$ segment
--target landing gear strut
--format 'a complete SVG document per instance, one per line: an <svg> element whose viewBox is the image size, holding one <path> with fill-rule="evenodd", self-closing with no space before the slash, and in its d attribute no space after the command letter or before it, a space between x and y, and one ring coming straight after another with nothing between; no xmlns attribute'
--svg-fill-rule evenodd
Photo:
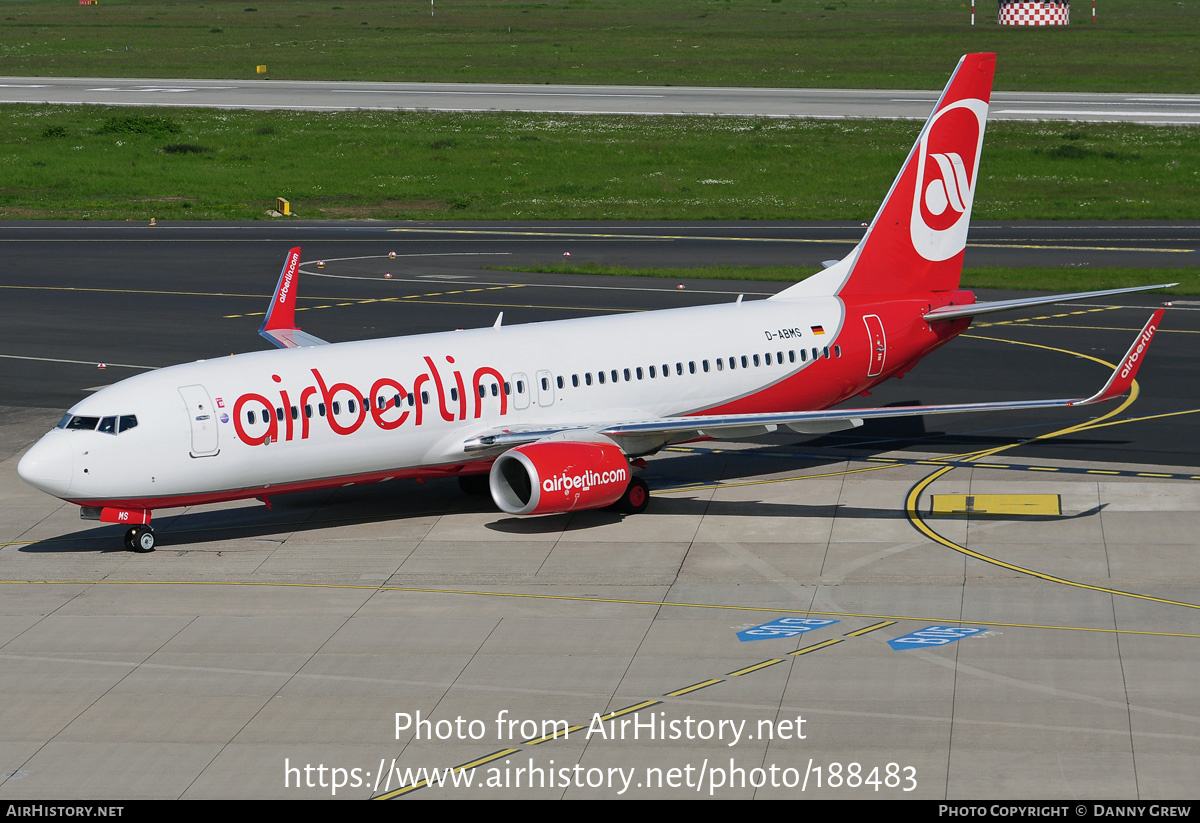
<svg viewBox="0 0 1200 823"><path fill-rule="evenodd" d="M641 477L634 476L630 481L625 491L620 499L612 505L613 509L624 514L640 514L645 510L649 502L649 486Z"/></svg>
<svg viewBox="0 0 1200 823"><path fill-rule="evenodd" d="M125 544L128 550L139 553L154 552L156 539L153 529L147 525L139 525L131 528L125 534Z"/></svg>

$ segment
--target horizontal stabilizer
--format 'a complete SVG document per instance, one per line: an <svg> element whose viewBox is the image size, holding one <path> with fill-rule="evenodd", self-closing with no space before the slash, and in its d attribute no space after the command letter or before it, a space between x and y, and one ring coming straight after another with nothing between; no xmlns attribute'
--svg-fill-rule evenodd
<svg viewBox="0 0 1200 823"><path fill-rule="evenodd" d="M998 301L980 302L971 304L948 306L933 310L924 315L924 319L928 322L940 321L1029 307L1051 303L1068 302L1089 298L1110 296L1173 287L1178 283L1163 284L1086 292L1063 294Z"/></svg>

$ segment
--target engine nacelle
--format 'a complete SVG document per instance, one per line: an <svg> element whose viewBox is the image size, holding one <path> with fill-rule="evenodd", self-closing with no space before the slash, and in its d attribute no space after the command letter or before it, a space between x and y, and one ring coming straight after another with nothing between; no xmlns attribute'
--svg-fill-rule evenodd
<svg viewBox="0 0 1200 823"><path fill-rule="evenodd" d="M511 449L498 457L491 468L489 483L491 494L497 506L507 513L519 515L545 514L600 508L613 504L621 498L629 483L631 475L628 462L618 445L601 442L554 441L535 443Z"/></svg>

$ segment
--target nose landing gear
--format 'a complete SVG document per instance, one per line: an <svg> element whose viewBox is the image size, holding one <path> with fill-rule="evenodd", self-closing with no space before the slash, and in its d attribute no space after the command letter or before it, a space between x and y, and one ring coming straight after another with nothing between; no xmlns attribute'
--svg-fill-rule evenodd
<svg viewBox="0 0 1200 823"><path fill-rule="evenodd" d="M131 528L125 533L125 545L128 550L139 553L154 552L156 539L153 529L147 525L139 525Z"/></svg>

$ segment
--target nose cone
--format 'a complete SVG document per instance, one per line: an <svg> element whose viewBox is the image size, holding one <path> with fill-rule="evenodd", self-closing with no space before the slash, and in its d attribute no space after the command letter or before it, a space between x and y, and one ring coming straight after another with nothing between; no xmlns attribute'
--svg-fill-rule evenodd
<svg viewBox="0 0 1200 823"><path fill-rule="evenodd" d="M58 497L67 496L73 471L73 460L70 445L65 436L57 431L53 431L47 434L26 453L19 462L17 468L18 475L29 484L41 490Z"/></svg>

